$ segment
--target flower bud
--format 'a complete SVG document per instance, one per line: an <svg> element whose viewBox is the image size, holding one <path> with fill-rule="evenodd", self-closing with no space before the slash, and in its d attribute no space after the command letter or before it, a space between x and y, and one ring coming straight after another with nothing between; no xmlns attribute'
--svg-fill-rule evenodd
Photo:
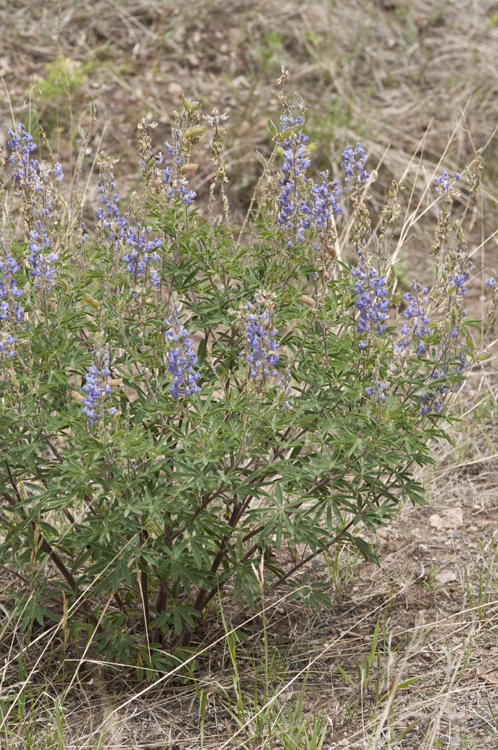
<svg viewBox="0 0 498 750"><path fill-rule="evenodd" d="M284 140L288 137L293 133L297 132L302 129L302 125L298 124L287 128L280 134L281 139Z"/></svg>

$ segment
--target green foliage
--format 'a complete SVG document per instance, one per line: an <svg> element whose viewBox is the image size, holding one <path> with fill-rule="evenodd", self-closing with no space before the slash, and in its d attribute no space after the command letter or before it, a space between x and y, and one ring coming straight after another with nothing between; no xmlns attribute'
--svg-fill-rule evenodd
<svg viewBox="0 0 498 750"><path fill-rule="evenodd" d="M80 92L88 77L92 66L59 54L52 63L48 63L45 67L46 75L42 80L38 81L34 90L37 103L38 117L44 128L49 132L61 123L71 122L72 101Z"/></svg>
<svg viewBox="0 0 498 750"><path fill-rule="evenodd" d="M66 96L70 97L78 93L81 87L86 81L88 77L88 70L81 62L73 60L70 57L58 56L53 63L46 64L46 77L37 83L40 95L44 101L49 102Z"/></svg>

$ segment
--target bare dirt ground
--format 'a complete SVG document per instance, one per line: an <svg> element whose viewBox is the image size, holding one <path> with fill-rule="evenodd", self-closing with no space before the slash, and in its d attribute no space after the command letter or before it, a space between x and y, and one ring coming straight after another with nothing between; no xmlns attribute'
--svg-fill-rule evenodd
<svg viewBox="0 0 498 750"><path fill-rule="evenodd" d="M437 169L458 172L484 147L483 189L478 204L466 215L470 223L469 248L476 262L469 309L482 315L484 280L498 269L496 233L498 184L496 127L498 123L498 3L489 1L357 0L350 2L211 1L53 0L43 3L4 0L0 8L0 71L4 84L0 122L0 146L13 119L42 126L65 164L77 154L79 124L87 131L91 121L90 102L97 106L98 119L86 152L87 197L95 206L96 180L91 171L101 148L120 159L116 172L123 194L132 190L137 176L136 126L144 114L157 121L158 143L168 137L172 114L183 92L199 99L208 113L214 106L230 114L227 159L232 209L242 217L259 172L254 150L269 152L268 118L279 109L274 83L282 64L292 72L292 84L307 99L309 134L318 144L316 166L338 174L343 147L360 139L378 173L371 188L373 211L379 210L391 179L405 177L405 206L430 205L425 189ZM375 748L498 748L498 656L497 403L494 358L485 370L473 374L461 400L462 422L451 427L456 446L439 446L433 471L424 475L430 505L422 508L407 507L378 539L379 568L344 555L337 563L320 561L312 572L330 583L334 607L316 614L285 601L267 601L266 623L272 662L273 687L284 715L305 684L302 716L324 715L328 728L324 749ZM109 666L92 670L76 681L65 705L64 748L97 747L95 733L104 718L113 710L103 748L200 748L199 693L192 683L167 682L142 695L123 671ZM278 747L247 713L248 726L240 733L227 707L234 703L233 669L224 640L198 660L197 679L206 689L205 748ZM433 208L412 229L403 248L404 275L428 273L430 239L437 217ZM255 663L261 660L262 623L260 615L243 628L248 643L237 646L242 692L254 698L255 683L261 692L263 676L255 677ZM211 169L207 145L197 156L200 166L193 189L206 193ZM38 669L33 682L41 684L54 669L57 653L45 669ZM41 733L54 731L43 712L36 724ZM26 739L13 735L7 747L26 747ZM46 695L57 696L57 675Z"/></svg>

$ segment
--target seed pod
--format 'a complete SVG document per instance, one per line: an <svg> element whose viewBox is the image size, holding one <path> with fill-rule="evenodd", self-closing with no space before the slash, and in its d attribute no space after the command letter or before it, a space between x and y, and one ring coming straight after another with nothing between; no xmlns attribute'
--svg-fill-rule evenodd
<svg viewBox="0 0 498 750"><path fill-rule="evenodd" d="M305 304L313 310L316 306L315 300L314 300L310 297L306 295L301 295L300 300Z"/></svg>
<svg viewBox="0 0 498 750"><path fill-rule="evenodd" d="M206 127L202 126L196 126L189 128L184 131L184 138L188 139L189 138L197 136L200 136L206 133L207 129Z"/></svg>
<svg viewBox="0 0 498 750"><path fill-rule="evenodd" d="M189 164L186 164L181 167L179 171L180 173L191 172L196 171L200 165L193 163Z"/></svg>
<svg viewBox="0 0 498 750"><path fill-rule="evenodd" d="M332 259L336 259L337 257L337 253L335 249L331 246L329 244L325 243L324 247L327 252L332 258Z"/></svg>
<svg viewBox="0 0 498 750"><path fill-rule="evenodd" d="M120 386L123 382L123 379L121 378L114 378L116 379L112 379L108 380L108 384L112 387L116 386Z"/></svg>
<svg viewBox="0 0 498 750"><path fill-rule="evenodd" d="M86 302L92 306L95 310L99 310L100 306L100 302L94 299L91 295L87 294L84 294L83 297L85 301Z"/></svg>

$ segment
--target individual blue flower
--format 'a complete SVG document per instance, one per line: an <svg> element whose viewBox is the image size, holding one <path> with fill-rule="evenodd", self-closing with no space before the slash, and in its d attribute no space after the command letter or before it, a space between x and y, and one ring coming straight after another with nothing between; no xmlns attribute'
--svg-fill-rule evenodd
<svg viewBox="0 0 498 750"><path fill-rule="evenodd" d="M195 393L199 393L202 389L196 384L201 375L194 369L198 359L193 349L193 341L185 327L179 321L179 310L175 307L172 315L164 321L165 325L169 326L166 336L167 341L176 344L168 352L168 369L173 375L173 382L169 389L172 397L177 399L183 396L187 397Z"/></svg>

